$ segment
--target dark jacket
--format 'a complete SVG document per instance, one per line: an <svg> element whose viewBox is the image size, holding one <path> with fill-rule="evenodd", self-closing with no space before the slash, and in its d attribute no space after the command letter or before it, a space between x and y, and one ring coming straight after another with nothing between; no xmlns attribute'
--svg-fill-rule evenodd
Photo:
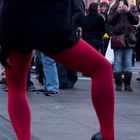
<svg viewBox="0 0 140 140"><path fill-rule="evenodd" d="M130 40L129 36L131 32L135 37L135 30L134 25L138 24L138 20L139 20L137 13L137 10L135 6L131 6L131 8L129 12L125 13L117 13L116 10L112 9L111 9L109 14L108 17L108 23L112 26L113 32L112 30L112 35L119 35L125 33L126 35L126 40ZM134 47L136 42L135 43L136 39L133 43L127 43L127 48L132 48Z"/></svg>
<svg viewBox="0 0 140 140"><path fill-rule="evenodd" d="M96 13L94 15L90 15L86 16L83 18L82 31L82 38L87 41L87 42L98 50L99 50L99 48L103 46L103 35L105 31L105 22L102 16Z"/></svg>
<svg viewBox="0 0 140 140"><path fill-rule="evenodd" d="M3 4L2 8L0 12L0 44L4 47L10 49L14 49L21 52L26 52L30 51L34 49L37 49L44 52L51 53L57 53L59 52L67 49L74 45L78 40L79 39L76 35L74 31L74 27L72 15L71 0L2 0Z"/></svg>
<svg viewBox="0 0 140 140"><path fill-rule="evenodd" d="M140 62L140 27L138 28L137 39L136 46L135 50L137 55L137 58Z"/></svg>
<svg viewBox="0 0 140 140"><path fill-rule="evenodd" d="M76 27L81 27L81 25L82 19L85 14L85 5L83 1L84 0L72 0L72 15L74 19L75 28Z"/></svg>

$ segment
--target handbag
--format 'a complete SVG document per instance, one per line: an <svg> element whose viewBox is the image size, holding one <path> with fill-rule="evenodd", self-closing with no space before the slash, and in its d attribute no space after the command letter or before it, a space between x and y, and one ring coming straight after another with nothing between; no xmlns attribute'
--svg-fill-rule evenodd
<svg viewBox="0 0 140 140"><path fill-rule="evenodd" d="M112 49L116 49L125 48L127 46L126 41L126 34L127 36L126 31L126 26L124 26L124 33L123 33L119 35L115 35L111 37L111 47ZM128 23L127 22L125 19L124 24L124 25Z"/></svg>
<svg viewBox="0 0 140 140"><path fill-rule="evenodd" d="M125 48L126 46L126 40L125 33L122 33L124 34L112 36L111 39L111 48L114 49Z"/></svg>

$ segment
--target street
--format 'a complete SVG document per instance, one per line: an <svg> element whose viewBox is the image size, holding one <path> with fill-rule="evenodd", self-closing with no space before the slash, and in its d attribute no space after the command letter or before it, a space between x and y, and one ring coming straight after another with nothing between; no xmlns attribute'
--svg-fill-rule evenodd
<svg viewBox="0 0 140 140"><path fill-rule="evenodd" d="M90 95L90 78L81 76L79 73L79 79L74 88L70 89L60 90L60 95L53 97L49 97L42 94L37 94L34 92L27 93L28 98L32 112L32 130L33 140L90 140L93 134L99 131L99 127L97 118L94 110L92 106ZM140 76L139 74L140 68L140 64L138 61L133 69L133 76L132 85L135 92L125 92L127 91L117 92L115 90L115 132L116 140L140 140L140 82L135 79ZM7 94L2 88L0 91L0 140L17 140L9 119L7 111ZM32 78L35 84L36 88L41 88L34 76Z"/></svg>

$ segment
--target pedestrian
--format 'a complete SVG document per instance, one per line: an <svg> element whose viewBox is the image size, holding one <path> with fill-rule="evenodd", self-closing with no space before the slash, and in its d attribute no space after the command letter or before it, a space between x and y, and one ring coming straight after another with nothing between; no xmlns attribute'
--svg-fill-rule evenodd
<svg viewBox="0 0 140 140"><path fill-rule="evenodd" d="M103 37L104 41L104 45L102 50L101 53L105 56L108 45L110 38L110 37L112 30L111 26L109 26L108 22L107 24L107 19L109 7L110 7L108 3L103 1L103 2L100 3L100 15L104 18L105 24L105 33Z"/></svg>
<svg viewBox="0 0 140 140"><path fill-rule="evenodd" d="M70 89L74 88L76 81L77 83L78 77L77 72L68 68L63 65L59 63L58 62L56 66L57 66L58 77L59 81L59 89Z"/></svg>
<svg viewBox="0 0 140 140"><path fill-rule="evenodd" d="M42 89L38 89L37 92L39 94L41 93L46 95L47 96L54 96L58 95L59 91L59 82L58 77L56 64L54 60L46 55L44 55L44 54L40 52L41 54L41 60L43 67L43 76L44 74L43 80L43 84L44 88Z"/></svg>
<svg viewBox="0 0 140 140"><path fill-rule="evenodd" d="M139 17L139 22L136 26L137 34L137 39L135 51L136 51L136 57L137 61L140 61L140 0L137 4L137 6ZM140 77L139 77L137 78L136 79L136 80L140 81ZM140 72L139 73L140 75Z"/></svg>
<svg viewBox="0 0 140 140"><path fill-rule="evenodd" d="M35 55L36 53L35 62L35 68L36 66L35 70L36 76L36 80L37 78L39 82L42 86L43 84L43 76L44 78L43 67L41 57L41 52L38 50L34 51L36 52Z"/></svg>
<svg viewBox="0 0 140 140"><path fill-rule="evenodd" d="M0 59L1 63L5 66L6 70L6 77L8 88L8 108L10 119L17 136L18 140L32 140L31 133L31 115L29 107L26 96L26 79L32 56L32 50L35 49L39 50L53 58L53 59L69 68L79 71L86 74L90 76L92 83L91 92L93 104L98 117L100 126L100 130L98 134L93 135L92 140L114 140L114 95L113 80L112 67L110 63L99 53L96 50L83 40L75 35L70 5L71 5L71 0L60 0L62 1L54 0L33 0L35 1L15 0L11 1L7 0L2 0L2 6L0 12L0 45L1 43Z"/></svg>
<svg viewBox="0 0 140 140"><path fill-rule="evenodd" d="M125 90L128 91L132 92L133 90L131 85L132 71L132 56L133 50L135 46L136 42L135 32L134 25L138 24L137 8L133 5L130 4L132 3L128 0L116 0L111 4L108 18L108 22L112 27L113 30L112 33L111 37L124 34L125 36L125 44L126 44L123 48L119 48L118 45L119 44L112 46L114 53L114 75L116 87L116 91L122 91L122 83L123 85L122 77L122 73L124 73L124 82Z"/></svg>
<svg viewBox="0 0 140 140"><path fill-rule="evenodd" d="M59 88L62 89L68 89L73 88L75 84L78 79L78 77L77 72L68 68L63 65L62 65L59 63L57 63L57 68L59 80ZM72 16L74 23L74 28L77 35L78 36L82 35L81 34L81 30L79 29L81 26L81 20L82 18L85 14L85 6L83 0L71 0L72 4L71 5L72 12Z"/></svg>
<svg viewBox="0 0 140 140"><path fill-rule="evenodd" d="M26 90L29 92L35 92L36 90L36 89L32 80L31 79L31 73L30 68L29 68L27 76L27 86Z"/></svg>
<svg viewBox="0 0 140 140"><path fill-rule="evenodd" d="M96 2L92 2L94 3L91 3L88 9L88 14L83 18L82 29L82 38L86 41L93 47L97 50L101 52L102 48L103 50L104 45L103 34L104 36L105 30L105 22L103 18L99 13L98 11L99 7L98 3Z"/></svg>
<svg viewBox="0 0 140 140"><path fill-rule="evenodd" d="M0 84L6 84L5 71L4 67L0 64Z"/></svg>
<svg viewBox="0 0 140 140"><path fill-rule="evenodd" d="M102 15L104 19L105 23L106 22L109 8L110 7L108 3L106 2L101 2L100 5L100 15Z"/></svg>

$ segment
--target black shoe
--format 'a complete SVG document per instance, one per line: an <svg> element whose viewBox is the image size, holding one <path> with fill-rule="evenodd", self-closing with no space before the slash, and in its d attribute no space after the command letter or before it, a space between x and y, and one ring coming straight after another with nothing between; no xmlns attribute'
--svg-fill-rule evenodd
<svg viewBox="0 0 140 140"><path fill-rule="evenodd" d="M100 132L99 132L95 134L94 134L91 139L92 140L103 140L103 138Z"/></svg>
<svg viewBox="0 0 140 140"><path fill-rule="evenodd" d="M56 91L48 90L43 89L39 89L38 91L37 89L37 94L45 94L47 96L56 96L60 94Z"/></svg>
<svg viewBox="0 0 140 140"><path fill-rule="evenodd" d="M61 89L72 89L74 87L75 83L74 82L70 82L67 84L63 84L58 88Z"/></svg>
<svg viewBox="0 0 140 140"><path fill-rule="evenodd" d="M8 92L8 87L6 86L3 88L5 92Z"/></svg>
<svg viewBox="0 0 140 140"><path fill-rule="evenodd" d="M138 81L140 81L140 78L135 79Z"/></svg>
<svg viewBox="0 0 140 140"><path fill-rule="evenodd" d="M6 84L6 80L7 79L3 78L0 80L0 84Z"/></svg>
<svg viewBox="0 0 140 140"><path fill-rule="evenodd" d="M133 88L129 85L125 85L125 91L133 92Z"/></svg>
<svg viewBox="0 0 140 140"><path fill-rule="evenodd" d="M45 94L47 96L55 96L59 95L59 92L50 90L47 90Z"/></svg>
<svg viewBox="0 0 140 140"><path fill-rule="evenodd" d="M38 89L37 92L37 94L45 94L46 92L46 90L44 89Z"/></svg>
<svg viewBox="0 0 140 140"><path fill-rule="evenodd" d="M36 91L36 87L35 89L34 85L31 85L27 87L27 91L30 92L35 92Z"/></svg>
<svg viewBox="0 0 140 140"><path fill-rule="evenodd" d="M116 86L115 90L118 91L122 91L122 85L116 85Z"/></svg>

